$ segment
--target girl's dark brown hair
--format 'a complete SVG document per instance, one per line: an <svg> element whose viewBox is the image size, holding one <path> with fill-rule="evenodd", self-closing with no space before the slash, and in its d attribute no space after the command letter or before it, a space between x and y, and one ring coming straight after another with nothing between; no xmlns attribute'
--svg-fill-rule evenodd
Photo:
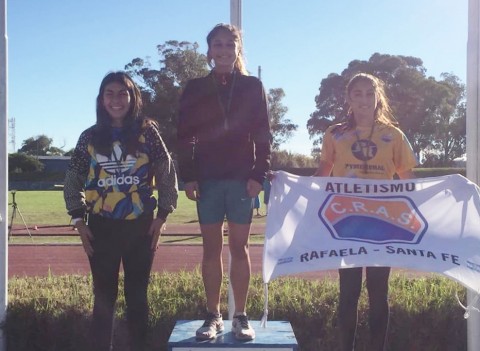
<svg viewBox="0 0 480 351"><path fill-rule="evenodd" d="M96 101L96 112L97 118L92 140L92 144L97 152L104 155L110 155L112 151L112 135L111 118L104 106L103 101L104 92L107 85L114 82L124 85L128 90L130 97L130 108L124 121L123 128L123 134L125 139L121 141L126 147L129 154L135 154L138 144L139 131L141 126L142 119L140 115L142 107L142 100L140 91L130 76L126 72L120 71L108 73L103 79L101 83Z"/></svg>
<svg viewBox="0 0 480 351"><path fill-rule="evenodd" d="M211 43L213 39L218 32L222 31L226 31L231 33L237 43L239 51L238 56L234 64L234 68L244 75L249 75L245 65L243 54L243 41L241 32L236 26L224 23L220 23L215 26L209 33L207 36L207 43L209 48L207 54L207 61L210 67L213 67L212 61L212 57L210 55L210 49Z"/></svg>

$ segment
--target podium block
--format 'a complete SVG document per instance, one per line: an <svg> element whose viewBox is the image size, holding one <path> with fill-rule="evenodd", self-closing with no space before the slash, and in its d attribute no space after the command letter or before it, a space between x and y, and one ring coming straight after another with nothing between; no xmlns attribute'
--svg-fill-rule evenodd
<svg viewBox="0 0 480 351"><path fill-rule="evenodd" d="M250 321L250 323L255 330L256 338L251 341L239 341L235 339L231 331L231 321L224 319L225 329L222 333L218 334L216 339L205 341L195 339L195 332L203 324L204 320L197 320L193 321L185 320L176 321L176 324L168 342L168 351L223 351L227 350L242 351L254 350L257 351L298 351L298 345L292 327L288 321L269 321L266 328L260 327L260 321Z"/></svg>

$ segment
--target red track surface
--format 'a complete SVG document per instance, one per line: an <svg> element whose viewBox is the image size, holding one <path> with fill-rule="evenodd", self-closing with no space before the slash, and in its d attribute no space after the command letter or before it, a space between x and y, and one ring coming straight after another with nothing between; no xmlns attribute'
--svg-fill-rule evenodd
<svg viewBox="0 0 480 351"><path fill-rule="evenodd" d="M49 274L57 275L74 274L88 274L90 270L87 257L81 245L10 245L8 255L8 276L45 276ZM200 267L202 256L202 245L186 245L164 244L157 251L153 264L152 271L157 272L167 271L174 272L183 270L190 271ZM36 236L49 235L79 235L70 226L44 226L29 228L34 241ZM164 235L200 235L198 224L173 225L168 224ZM261 273L261 266L263 250L263 245L251 245L250 249L252 268L252 273ZM11 232L12 236L23 235L28 235L26 228L16 224ZM254 224L252 228L252 233L264 233L264 225ZM226 245L223 253L224 267L228 267L228 245ZM337 275L334 271L305 275L313 278L328 274Z"/></svg>
<svg viewBox="0 0 480 351"><path fill-rule="evenodd" d="M8 276L45 276L49 274L57 275L76 274L88 274L90 270L87 257L81 245L9 245L8 252ZM190 271L200 267L202 256L202 245L188 245L162 244L155 255L152 271L157 272L167 271L174 272L183 270ZM51 235L79 235L70 226L43 226L45 227L29 228L32 236ZM164 235L200 235L198 224L167 225ZM262 271L262 265L263 245L255 244L250 246L250 252L252 268L252 273L259 275ZM311 279L327 277L338 278L337 270L308 273L303 273L296 276ZM11 235L28 235L27 230L21 226L14 226ZM264 225L255 223L252 227L252 233L264 233ZM228 267L228 245L226 245L223 252L224 267ZM426 275L426 273L395 269L409 275Z"/></svg>
<svg viewBox="0 0 480 351"><path fill-rule="evenodd" d="M50 273L55 275L76 274L88 274L90 270L87 257L81 245L10 245L8 263L9 261L8 273L9 277L16 276L46 276ZM189 271L193 270L199 266L202 258L202 247L199 245L175 245L169 244L160 246L156 254L153 265L153 271L158 272L166 271L173 272L182 270ZM263 245L252 245L250 249L253 273L261 273L261 265ZM329 275L336 277L336 271L328 271L330 272L304 274L305 276L311 278ZM228 267L228 246L226 246L223 253L224 267Z"/></svg>

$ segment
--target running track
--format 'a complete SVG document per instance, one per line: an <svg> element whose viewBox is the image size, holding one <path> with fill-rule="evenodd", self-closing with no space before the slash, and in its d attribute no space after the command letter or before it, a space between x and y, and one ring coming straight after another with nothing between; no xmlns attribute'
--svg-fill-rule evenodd
<svg viewBox="0 0 480 351"><path fill-rule="evenodd" d="M8 276L47 276L49 273L55 275L88 274L90 270L87 257L81 245L10 245L8 249ZM156 272L169 271L167 272L187 271L191 271L200 266L202 255L202 245L178 245L166 244L160 246L156 253L153 265L152 271ZM250 252L252 267L252 274L261 273L261 265L263 250L263 246L254 244L250 246ZM310 279L328 276L337 277L337 271L324 271L326 272L306 273L300 274L299 277L312 278ZM224 267L228 267L228 245L225 245L223 253Z"/></svg>
<svg viewBox="0 0 480 351"><path fill-rule="evenodd" d="M81 245L30 245L8 245L8 276L46 276L50 274L56 275L89 274L90 270L87 257ZM156 253L153 264L152 272L167 272L190 271L200 267L202 256L202 246L185 244L180 245L169 243L160 246ZM69 226L57 227L52 225L38 228L30 228L32 235L79 235ZM197 224L167 225L164 235L200 235L200 230ZM253 274L262 274L262 266L263 244L250 244L250 255ZM303 273L295 276L310 279L317 279L326 277L338 279L337 270L310 273ZM410 276L427 275L429 273L400 269L393 270ZM28 235L25 229L21 224L13 227L12 235ZM252 233L264 233L264 224L252 224ZM223 254L224 268L228 267L228 245L224 245Z"/></svg>

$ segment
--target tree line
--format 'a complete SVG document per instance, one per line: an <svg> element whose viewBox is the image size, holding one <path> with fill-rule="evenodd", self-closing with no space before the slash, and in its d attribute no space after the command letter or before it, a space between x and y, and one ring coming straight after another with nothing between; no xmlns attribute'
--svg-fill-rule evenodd
<svg viewBox="0 0 480 351"><path fill-rule="evenodd" d="M316 110L310 114L306 127L312 141L312 156L298 155L281 150L281 147L299 127L287 117L288 109L282 102L286 92L281 88L268 89L267 94L272 132L273 162L274 169L285 167L315 167L324 132L332 124L340 122L346 116L348 108L345 97L345 87L350 77L359 72L369 73L377 76L385 82L387 92L392 108L401 128L411 142L415 153L424 166L450 166L454 158L465 154L466 146L466 112L465 85L452 73L442 73L440 80L427 76L422 60L416 57L375 53L367 60L352 60L341 73L331 73L321 81L318 93L315 98ZM157 46L158 57L153 64L150 58L135 58L125 65L125 69L136 81L141 91L144 104L144 114L158 121L160 126L163 139L175 159L177 146L176 139L179 98L188 80L206 75L209 71L206 56L198 51L198 43L171 40ZM65 151L52 145L52 140L44 135L25 139L17 153L23 157L11 154L18 159L26 156L55 155L70 155L72 150Z"/></svg>

